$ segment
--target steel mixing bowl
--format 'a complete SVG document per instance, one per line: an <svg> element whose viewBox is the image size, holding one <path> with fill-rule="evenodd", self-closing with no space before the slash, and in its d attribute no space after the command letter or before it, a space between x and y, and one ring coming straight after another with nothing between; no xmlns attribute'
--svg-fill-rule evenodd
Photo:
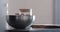
<svg viewBox="0 0 60 32"><path fill-rule="evenodd" d="M7 16L7 22L10 26L15 28L16 29L25 29L27 27L31 26L31 24L33 21L33 16L27 15L20 15L18 16L14 15L11 15Z"/></svg>

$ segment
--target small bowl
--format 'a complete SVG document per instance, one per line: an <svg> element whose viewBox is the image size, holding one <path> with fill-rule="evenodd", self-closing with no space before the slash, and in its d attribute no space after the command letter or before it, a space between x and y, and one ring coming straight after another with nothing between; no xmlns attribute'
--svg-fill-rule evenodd
<svg viewBox="0 0 60 32"><path fill-rule="evenodd" d="M7 17L7 21L10 26L16 29L25 29L30 26L31 26L31 25L33 21L33 16L27 15L20 15L18 16L14 15L10 15L8 16Z"/></svg>

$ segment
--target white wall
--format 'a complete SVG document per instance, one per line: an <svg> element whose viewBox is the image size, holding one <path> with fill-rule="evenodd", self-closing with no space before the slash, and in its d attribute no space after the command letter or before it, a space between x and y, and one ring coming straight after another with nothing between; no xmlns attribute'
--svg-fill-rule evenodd
<svg viewBox="0 0 60 32"><path fill-rule="evenodd" d="M52 24L53 22L53 0L9 0L8 2L9 6L8 7L8 12L9 10L10 14L14 14L14 12L19 12L19 9L24 8L30 8L28 9L32 8L33 10L33 14L36 15L36 19L34 24ZM12 11L13 11L13 12L12 13Z"/></svg>

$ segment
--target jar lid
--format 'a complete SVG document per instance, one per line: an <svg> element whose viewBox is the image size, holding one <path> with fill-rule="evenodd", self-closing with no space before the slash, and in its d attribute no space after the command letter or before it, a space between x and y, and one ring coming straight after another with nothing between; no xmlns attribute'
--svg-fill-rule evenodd
<svg viewBox="0 0 60 32"><path fill-rule="evenodd" d="M31 9L20 9L20 12L30 12Z"/></svg>

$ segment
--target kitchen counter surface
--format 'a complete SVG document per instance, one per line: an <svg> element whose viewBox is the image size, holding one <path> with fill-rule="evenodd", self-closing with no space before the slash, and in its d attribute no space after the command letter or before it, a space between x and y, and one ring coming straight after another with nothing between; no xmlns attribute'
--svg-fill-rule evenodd
<svg viewBox="0 0 60 32"><path fill-rule="evenodd" d="M49 24L51 25L32 25L33 28L29 29L25 30L27 29L19 29L17 30L18 29L11 30L7 30L4 32L60 32L60 25L55 24L57 25L53 25Z"/></svg>
<svg viewBox="0 0 60 32"><path fill-rule="evenodd" d="M60 32L60 29L48 29L44 28L46 29L42 28L32 28L34 29L26 30L6 30L6 32Z"/></svg>

